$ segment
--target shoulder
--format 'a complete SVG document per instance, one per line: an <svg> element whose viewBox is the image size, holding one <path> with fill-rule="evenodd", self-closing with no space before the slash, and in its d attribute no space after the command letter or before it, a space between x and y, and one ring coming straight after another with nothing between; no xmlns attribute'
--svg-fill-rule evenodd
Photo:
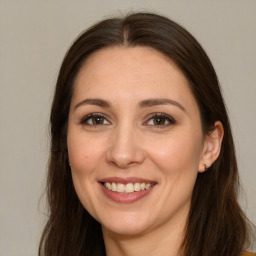
<svg viewBox="0 0 256 256"><path fill-rule="evenodd" d="M249 252L247 251L243 251L240 256L256 256L256 253Z"/></svg>

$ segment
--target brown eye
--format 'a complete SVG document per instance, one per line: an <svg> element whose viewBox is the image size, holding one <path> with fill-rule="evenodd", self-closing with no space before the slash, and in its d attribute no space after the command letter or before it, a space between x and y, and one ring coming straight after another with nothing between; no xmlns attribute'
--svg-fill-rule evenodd
<svg viewBox="0 0 256 256"><path fill-rule="evenodd" d="M148 120L145 124L150 126L154 126L165 127L170 125L174 125L176 122L172 117L163 113L154 113L149 115Z"/></svg>
<svg viewBox="0 0 256 256"><path fill-rule="evenodd" d="M97 125L105 123L104 122L104 118L102 117L92 117L91 120L92 124Z"/></svg>
<svg viewBox="0 0 256 256"><path fill-rule="evenodd" d="M110 124L108 120L103 115L99 114L91 114L89 115L88 115L82 119L80 123L84 125L90 125L94 126L101 125L106 125Z"/></svg>
<svg viewBox="0 0 256 256"><path fill-rule="evenodd" d="M165 125L167 120L165 119L167 118L161 117L156 117L152 119L154 120L153 121L154 125Z"/></svg>

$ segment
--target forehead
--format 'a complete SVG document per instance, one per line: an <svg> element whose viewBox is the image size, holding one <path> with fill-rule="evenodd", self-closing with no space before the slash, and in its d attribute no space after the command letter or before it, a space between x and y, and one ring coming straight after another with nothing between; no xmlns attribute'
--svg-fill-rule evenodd
<svg viewBox="0 0 256 256"><path fill-rule="evenodd" d="M186 78L173 61L161 53L149 47L108 47L100 50L94 53L86 60L77 77L74 87L74 92L73 99L81 100L85 97L103 97L108 100L113 101L117 100L123 97L123 99L128 98L131 100L142 100L145 98L164 98L169 97L190 104L196 104L193 96L190 90L189 84Z"/></svg>
<svg viewBox="0 0 256 256"><path fill-rule="evenodd" d="M139 78L144 78L148 77L151 81L157 78L168 78L168 74L172 76L172 79L176 79L183 80L182 82L187 83L186 79L182 73L172 60L167 57L161 53L152 48L148 47L109 47L97 51L88 57L81 69L76 80L76 85L81 79L85 79L89 82L90 78L101 78L102 76L106 76L118 78L122 80L127 77L129 80ZM171 70L173 72L170 74Z"/></svg>

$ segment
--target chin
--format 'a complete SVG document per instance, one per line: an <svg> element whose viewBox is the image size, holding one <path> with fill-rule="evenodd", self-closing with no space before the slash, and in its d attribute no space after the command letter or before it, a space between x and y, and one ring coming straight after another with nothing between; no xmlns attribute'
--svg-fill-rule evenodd
<svg viewBox="0 0 256 256"><path fill-rule="evenodd" d="M151 226L150 221L147 221L144 216L144 218L137 216L133 214L131 215L126 213L126 216L120 216L117 218L109 218L107 222L102 222L102 225L103 229L107 230L112 233L118 234L119 235L130 236L134 236L142 234L146 232ZM112 221L109 220L113 219L112 220Z"/></svg>

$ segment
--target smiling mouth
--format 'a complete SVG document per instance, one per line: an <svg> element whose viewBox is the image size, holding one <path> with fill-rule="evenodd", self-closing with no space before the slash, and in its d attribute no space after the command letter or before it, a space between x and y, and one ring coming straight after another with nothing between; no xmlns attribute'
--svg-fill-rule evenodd
<svg viewBox="0 0 256 256"><path fill-rule="evenodd" d="M119 203L129 204L138 201L152 193L152 192L158 183L152 180L136 177L128 177L124 178L118 177L110 177L100 180L99 182L101 186L102 190L105 195L106 196L113 201Z"/></svg>
<svg viewBox="0 0 256 256"><path fill-rule="evenodd" d="M156 184L153 183L138 183L140 182L132 183L127 183L127 184L111 182L104 182L102 183L105 188L113 192L119 193L126 194L137 192L150 189L150 188Z"/></svg>

